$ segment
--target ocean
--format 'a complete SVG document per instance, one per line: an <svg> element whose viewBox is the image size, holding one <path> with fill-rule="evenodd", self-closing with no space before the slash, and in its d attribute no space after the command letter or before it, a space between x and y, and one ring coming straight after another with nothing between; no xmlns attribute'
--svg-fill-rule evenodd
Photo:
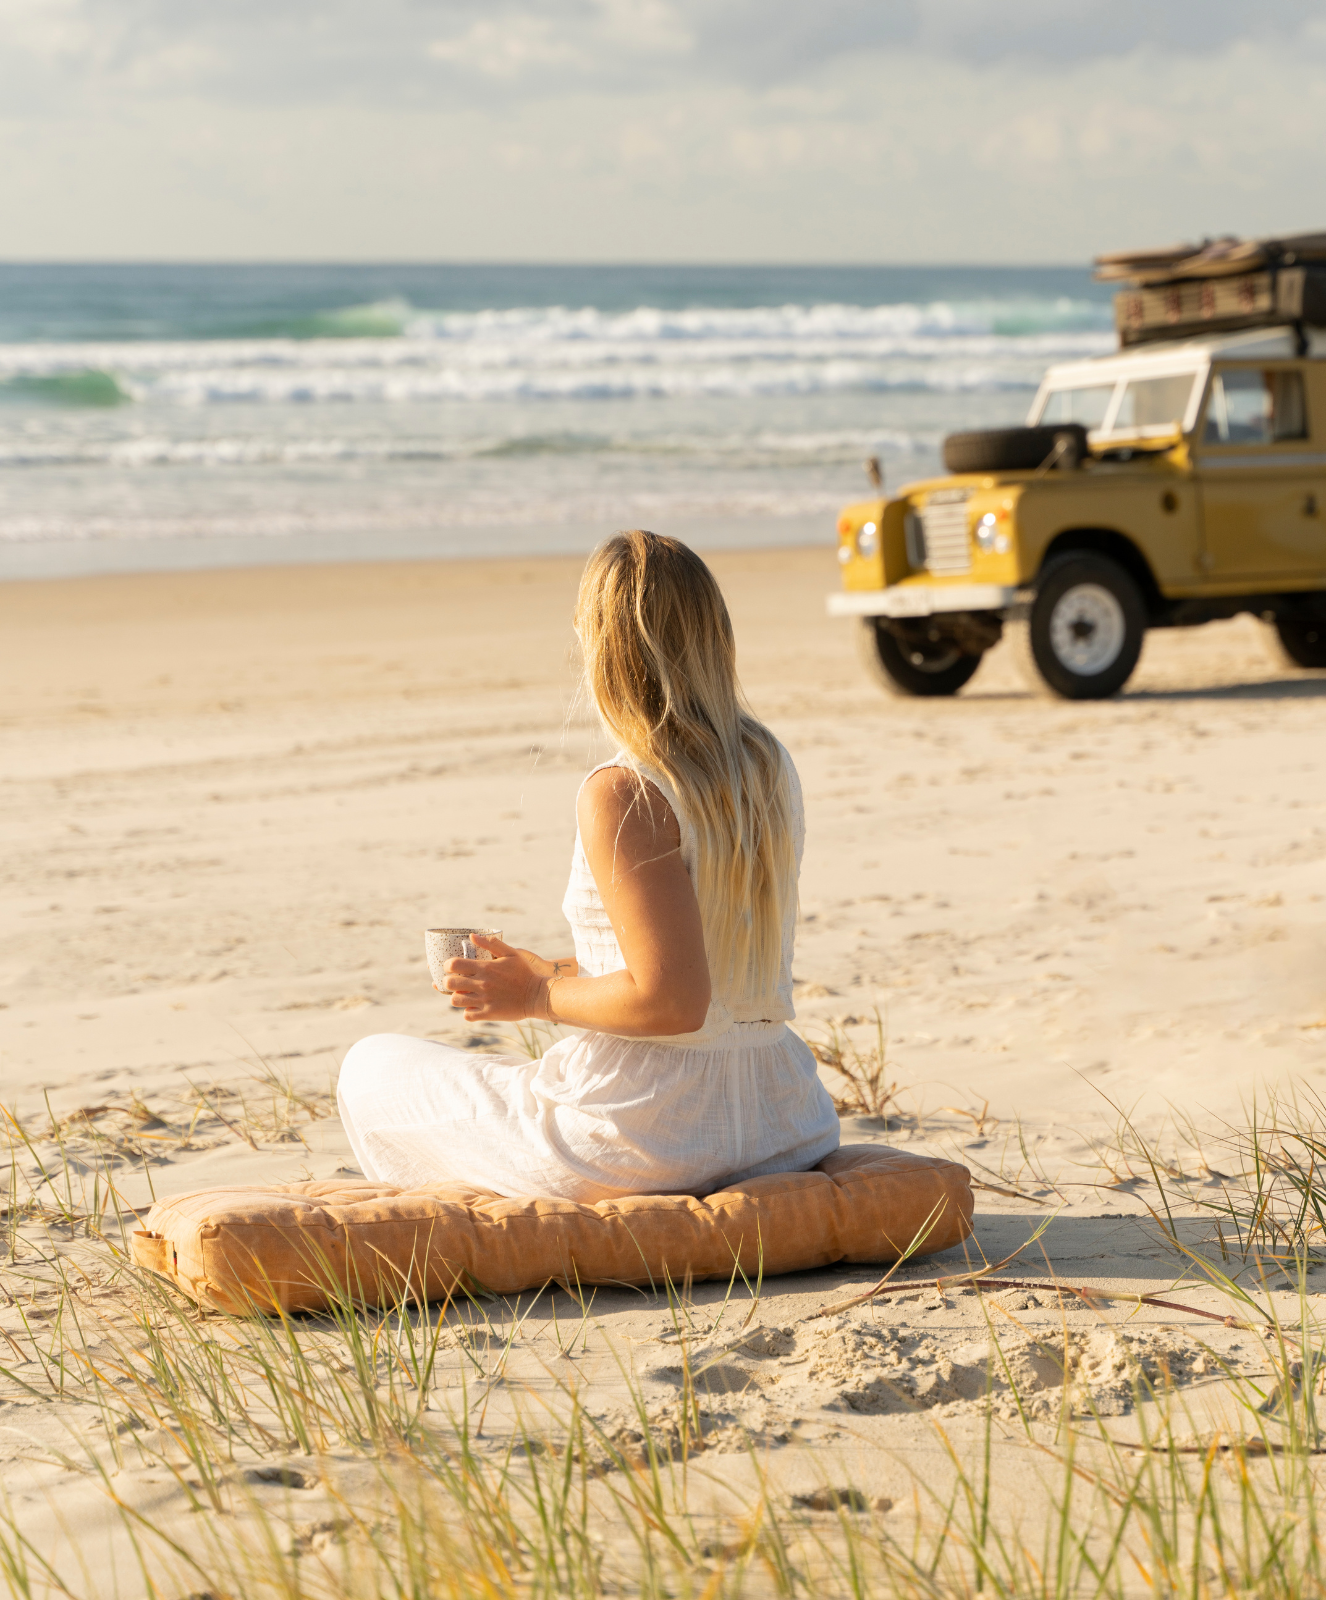
<svg viewBox="0 0 1326 1600"><path fill-rule="evenodd" d="M892 485L934 471L947 431L1021 421L1046 364L1113 348L1110 296L1083 268L0 264L0 578L259 562L581 552L618 527L645 526L709 547L832 541L836 507L865 491L862 460L877 454Z"/></svg>

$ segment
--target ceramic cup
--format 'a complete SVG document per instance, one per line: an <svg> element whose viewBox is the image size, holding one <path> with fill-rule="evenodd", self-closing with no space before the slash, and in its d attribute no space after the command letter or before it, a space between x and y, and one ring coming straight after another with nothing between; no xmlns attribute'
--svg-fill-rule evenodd
<svg viewBox="0 0 1326 1600"><path fill-rule="evenodd" d="M476 934L501 939L501 929L477 927L460 927L456 928L434 928L425 930L425 950L431 975L435 984L441 986L446 976L442 963L453 957L479 961L492 959L488 952L474 945L471 937Z"/></svg>

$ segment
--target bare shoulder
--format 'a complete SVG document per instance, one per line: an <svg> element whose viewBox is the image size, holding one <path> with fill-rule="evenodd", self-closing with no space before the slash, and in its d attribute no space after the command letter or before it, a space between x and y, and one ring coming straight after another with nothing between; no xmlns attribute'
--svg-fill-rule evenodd
<svg viewBox="0 0 1326 1600"><path fill-rule="evenodd" d="M671 806L652 782L641 782L629 769L608 766L590 775L580 790L577 809L580 831L588 849L596 840L612 845L617 853L628 857L657 856L660 847L676 850L680 848L680 828Z"/></svg>

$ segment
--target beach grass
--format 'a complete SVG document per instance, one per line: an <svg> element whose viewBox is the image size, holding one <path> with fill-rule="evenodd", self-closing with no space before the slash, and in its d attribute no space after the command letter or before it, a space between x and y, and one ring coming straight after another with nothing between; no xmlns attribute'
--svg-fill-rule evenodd
<svg viewBox="0 0 1326 1600"><path fill-rule="evenodd" d="M807 1043L816 1061L830 1072L837 1081L838 1092L833 1096L835 1108L840 1116L861 1115L885 1119L886 1125L898 1093L898 1081L889 1081L889 1074L896 1070L889 1057L887 1020L878 1005L873 1008L874 1042L862 1047L844 1026L831 1022L827 1024L821 1037L809 1037Z"/></svg>
<svg viewBox="0 0 1326 1600"><path fill-rule="evenodd" d="M202 1091L174 1117L156 1112L23 1120L6 1113L11 1162L4 1292L18 1320L4 1332L0 1378L9 1393L54 1409L64 1433L44 1454L98 1489L136 1562L114 1591L162 1596L399 1597L868 1595L934 1597L1310 1596L1326 1586L1316 1475L1323 1448L1319 1396L1326 1346L1307 1285L1317 1231L1308 1103L1228 1136L1226 1182L1211 1221L1247 1246L1237 1262L1192 1253L1155 1192L1156 1236L1224 1298L1230 1318L1259 1325L1266 1358L1258 1375L1223 1368L1229 1423L1214 1430L1169 1371L1134 1363L1127 1423L1098 1409L1080 1375L1081 1330L1042 1341L1063 1372L1053 1408L1023 1392L1007 1355L1008 1318L987 1307L989 1404L962 1420L919 1416L930 1449L916 1451L910 1495L887 1501L828 1450L813 1457L818 1490L787 1493L780 1465L803 1446L736 1437L707 1382L725 1338L739 1339L759 1309L762 1286L734 1275L724 1294L699 1306L687 1285L662 1287L679 1375L675 1400L649 1402L625 1350L595 1318L592 1295L545 1289L560 1309L551 1341L530 1333L537 1295L507 1301L472 1291L443 1304L367 1306L342 1292L320 1316L206 1316L165 1282L133 1266L124 1244L136 1217L120 1203L117 1174L151 1155L145 1134L199 1137L213 1118L271 1140L325 1109L325 1102L266 1084L256 1093ZM13 1595L101 1595L106 1582L35 1540L14 1506L0 1509L0 1577ZM626 1405L606 1415L573 1359L592 1341L617 1364ZM164 1520L146 1511L123 1486L146 1468L175 1487L178 1513ZM1129 1159L1174 1186L1160 1153L1130 1133ZM1037 1487L1010 1506L1010 1469ZM1292 1320L1270 1289L1294 1285ZM1258 1270L1258 1241L1277 1246L1270 1268Z"/></svg>

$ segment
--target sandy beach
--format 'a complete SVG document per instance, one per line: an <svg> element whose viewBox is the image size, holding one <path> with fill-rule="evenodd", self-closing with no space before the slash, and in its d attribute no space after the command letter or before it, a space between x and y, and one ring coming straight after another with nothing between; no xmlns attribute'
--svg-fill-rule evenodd
<svg viewBox="0 0 1326 1600"><path fill-rule="evenodd" d="M117 1313L126 1292L108 1212L89 1233L86 1194L51 1221L58 1162L93 1181L87 1129L99 1129L122 1206L210 1185L332 1176L354 1168L329 1099L343 1051L367 1032L421 1033L482 1049L510 1041L447 1016L428 984L422 928L482 922L550 956L570 945L561 913L580 776L607 751L577 690L569 620L580 561L550 557L113 576L0 585L3 879L0 913L0 1100L13 1117L0 1464L37 1593L200 1592L219 1528L291 1527L283 1545L330 1570L358 1547L348 1511L384 1494L379 1466L339 1435L318 1449L235 1434L216 1500L165 1421L130 1423L86 1397L89 1365L139 1338ZM1252 1101L1326 1085L1326 678L1278 667L1252 619L1149 636L1137 676L1117 701L1077 706L1030 697L998 648L957 700L889 700L858 665L851 625L825 617L823 596L837 584L832 550L716 553L749 700L794 754L806 792L808 829L797 962L798 1027L827 1056L885 1048L888 1104L844 1114L844 1139L934 1150L965 1160L978 1184L976 1245L993 1261L1055 1217L1035 1248L1034 1275L1153 1293L1220 1310L1220 1294L1155 1232L1161 1190L1192 1249L1215 1250L1201 1207L1229 1180L1221 1128L1247 1126ZM805 1500L827 1484L859 1484L864 1519L925 1518L916 1473L942 1493L954 1470L934 1426L975 1450L983 1425L989 1296L935 1294L935 1272L963 1270L960 1256L904 1270L910 1294L809 1321L875 1276L856 1267L765 1282L750 1321L723 1306L727 1285L696 1287L685 1362L667 1300L605 1290L565 1356L567 1296L544 1295L509 1344L486 1424L499 1455L532 1396L546 1424L571 1388L611 1438L629 1438L633 1369L659 1427L674 1426L680 1371L707 1371L693 1505L722 1547L752 1496L766 1493L818 1539L843 1513ZM1194 1437L1239 1411L1230 1385L1268 1360L1261 1337L1149 1307L1118 1309L1009 1290L1000 1315L1035 1400L1029 1423L1003 1389L995 1396L1008 1506L1052 1500L1056 1463L1027 1445L1031 1423L1053 1432L1072 1338L1078 1375L1119 1433L1137 1425L1127 1352L1180 1385ZM84 1365L52 1380L53 1339L73 1340L49 1261L82 1262ZM434 1412L475 1400L474 1339L449 1335ZM1176 1170L1158 1176L1120 1130L1122 1115ZM519 1322L511 1307L486 1308L490 1341ZM1059 1378L1048 1377L1036 1351L1058 1338Z"/></svg>

